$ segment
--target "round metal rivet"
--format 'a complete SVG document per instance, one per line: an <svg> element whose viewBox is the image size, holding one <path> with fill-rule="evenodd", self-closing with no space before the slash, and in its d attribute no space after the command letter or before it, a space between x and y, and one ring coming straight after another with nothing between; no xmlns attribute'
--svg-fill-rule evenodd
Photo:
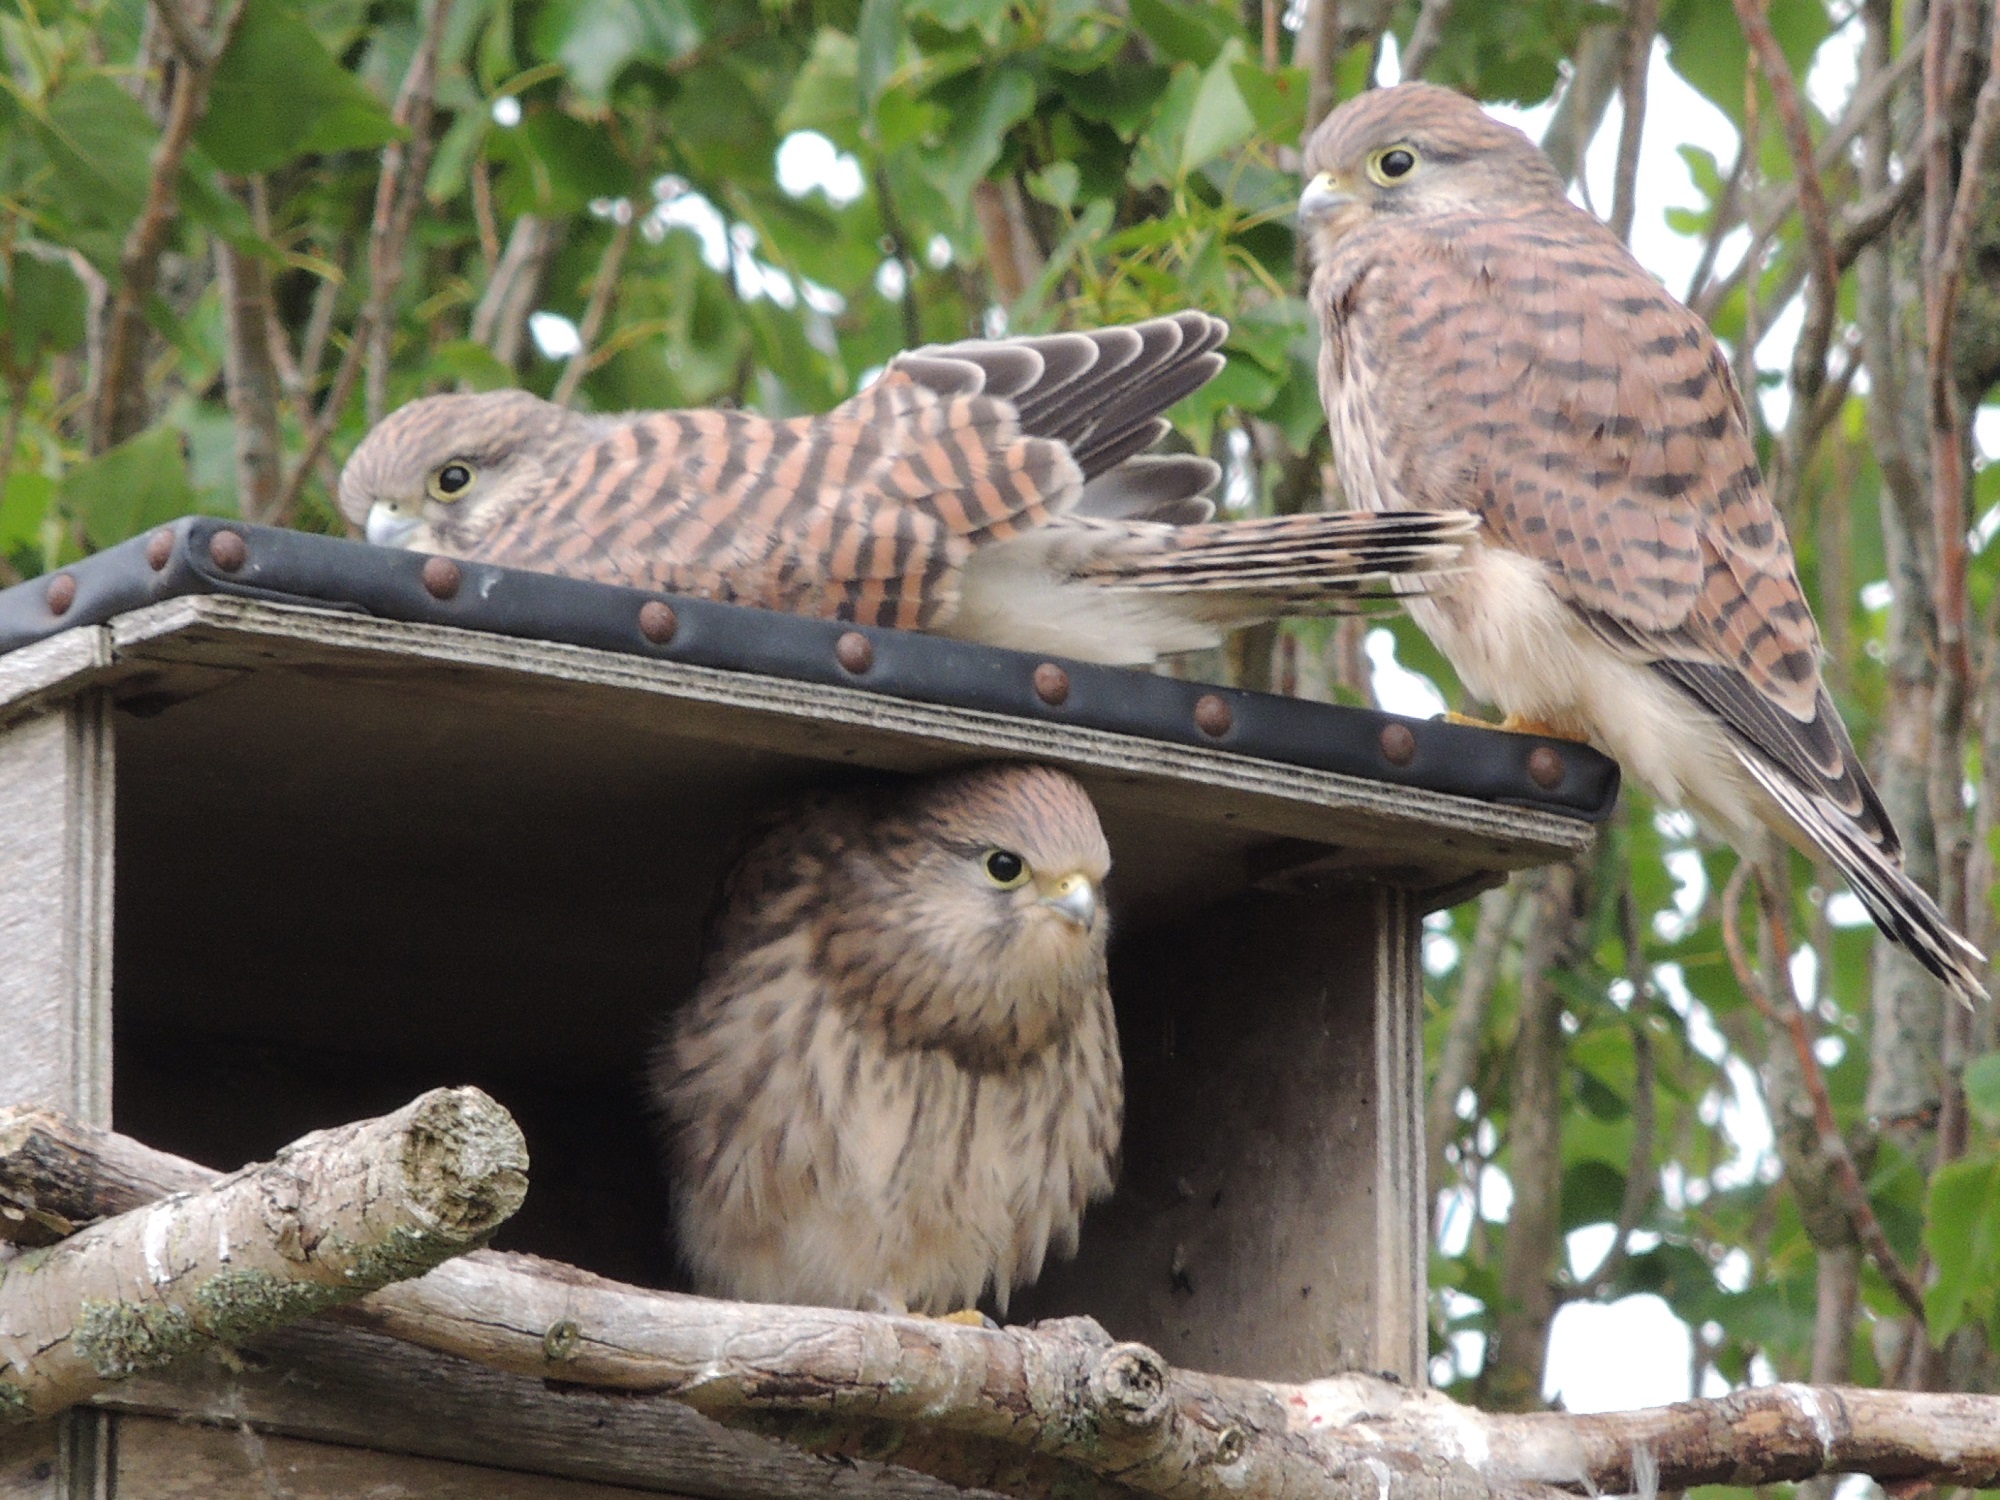
<svg viewBox="0 0 2000 1500"><path fill-rule="evenodd" d="M847 671L857 675L869 671L874 661L874 647L869 638L857 631L849 631L842 634L836 642L835 653L838 663Z"/></svg>
<svg viewBox="0 0 2000 1500"><path fill-rule="evenodd" d="M217 530L211 537L208 549L212 562L225 572L236 572L247 562L247 543L241 534L227 529Z"/></svg>
<svg viewBox="0 0 2000 1500"><path fill-rule="evenodd" d="M442 556L432 556L424 562L421 572L421 580L426 591L440 601L450 600L458 593L462 579L461 570L455 562Z"/></svg>
<svg viewBox="0 0 2000 1500"><path fill-rule="evenodd" d="M47 607L53 615L60 616L66 613L74 603L77 591L76 579L70 574L65 572L54 575L47 585L45 597Z"/></svg>
<svg viewBox="0 0 2000 1500"><path fill-rule="evenodd" d="M678 624L676 614L671 607L661 601L650 601L641 606L638 622L641 633L653 644L662 645L669 643L676 634Z"/></svg>
<svg viewBox="0 0 2000 1500"><path fill-rule="evenodd" d="M173 550L174 538L171 530L163 528L156 531L149 537L145 551L145 557L151 569L155 571L162 571L171 559Z"/></svg>
<svg viewBox="0 0 2000 1500"><path fill-rule="evenodd" d="M1561 755L1550 746L1542 745L1537 747L1528 755L1527 768L1531 779L1545 790L1553 790L1560 785L1564 777L1564 767Z"/></svg>
<svg viewBox="0 0 2000 1500"><path fill-rule="evenodd" d="M1233 724L1233 711L1227 701L1218 695L1210 693L1200 697L1194 707L1194 720L1197 727L1208 736L1218 738L1228 733Z"/></svg>
<svg viewBox="0 0 2000 1500"><path fill-rule="evenodd" d="M1070 692L1070 680L1066 670L1052 663L1042 663L1034 670L1033 683L1035 692L1042 701L1051 706L1060 706L1066 702Z"/></svg>
<svg viewBox="0 0 2000 1500"><path fill-rule="evenodd" d="M1408 766L1415 758L1417 746L1413 731L1407 725L1400 723L1390 723L1382 728L1379 738L1381 753L1388 762L1399 767Z"/></svg>

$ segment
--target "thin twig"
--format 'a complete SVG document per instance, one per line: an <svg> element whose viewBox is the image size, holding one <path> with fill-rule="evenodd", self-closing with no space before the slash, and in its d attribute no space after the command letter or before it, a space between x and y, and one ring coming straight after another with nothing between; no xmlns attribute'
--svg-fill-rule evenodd
<svg viewBox="0 0 2000 1500"><path fill-rule="evenodd" d="M356 338L368 346L364 412L371 427L385 415L394 296L402 279L404 253L435 143L432 129L439 50L454 0L432 0L422 36L395 103L394 119L409 135L407 153L401 139L384 146L370 239L370 295L364 316L365 332L357 328Z"/></svg>
<svg viewBox="0 0 2000 1500"><path fill-rule="evenodd" d="M1793 382L1799 398L1811 402L1824 380L1824 364L1838 302L1839 267L1835 255L1824 185L1790 65L1768 23L1768 0L1734 0L1742 29L1768 85L1792 159L1800 211L1811 256L1806 317L1795 353Z"/></svg>
<svg viewBox="0 0 2000 1500"><path fill-rule="evenodd" d="M476 155L469 169L471 198L483 259L490 279L499 261L501 249L493 198L490 167L483 155Z"/></svg>
<svg viewBox="0 0 2000 1500"><path fill-rule="evenodd" d="M275 321L268 270L260 255L241 250L218 236L213 245L224 316L226 394L234 428L238 511L245 519L266 524L275 517L275 502L282 486L282 458L279 430L280 382L272 352L271 329ZM230 181L224 185L232 195L248 200L259 235L268 238L268 214L255 182Z"/></svg>
<svg viewBox="0 0 2000 1500"><path fill-rule="evenodd" d="M157 283L160 263L176 219L179 177L195 133L206 112L213 64L199 66L183 61L174 71L165 127L153 153L145 205L122 246L118 287L109 311L102 376L91 416L90 450L98 454L132 437L145 428L149 414L145 387L146 307ZM198 54L217 59L225 52L245 11L244 0L236 0L218 31L215 43Z"/></svg>
<svg viewBox="0 0 2000 1500"><path fill-rule="evenodd" d="M1957 312L1983 184L1982 168L2000 125L2000 5L1996 5L1987 75L1978 94L1973 121L1961 155L1959 178L1947 212L1943 207L1951 168L1950 135L1940 127L1951 102L1931 95L1931 64L1926 65L1927 109L1932 139L1926 162L1926 226L1943 230L1928 246L1926 285L1927 377L1932 447L1934 510L1939 551L1939 646L1953 675L1969 682L1966 636L1967 605L1962 413L1954 379Z"/></svg>
<svg viewBox="0 0 2000 1500"><path fill-rule="evenodd" d="M1705 292L1719 255L1722 241L1735 226L1739 217L1738 205L1747 179L1752 151L1747 139L1739 139L1738 149L1721 196L1715 207L1714 217L1683 300L1705 320L1712 320L1713 308ZM1739 269L1748 262L1747 254ZM1753 235L1753 251L1757 239Z"/></svg>
<svg viewBox="0 0 2000 1500"><path fill-rule="evenodd" d="M579 346L567 363L551 395L551 400L557 405L566 407L570 405L583 378L596 363L595 346L611 301L638 216L636 205L620 204L626 211L615 223L612 235L600 260L585 309L578 325Z"/></svg>
<svg viewBox="0 0 2000 1500"><path fill-rule="evenodd" d="M1261 15L1262 26L1261 47L1262 63L1266 72L1277 72L1281 65L1280 42L1282 33L1281 16L1284 0L1262 0Z"/></svg>
<svg viewBox="0 0 2000 1500"><path fill-rule="evenodd" d="M1832 1167L1843 1209L1857 1238L1920 1326L1925 1324L1924 1296L1886 1238L1838 1124L1815 1053L1809 1020L1790 992L1790 947L1786 922L1748 859L1741 859L1727 883L1722 898L1722 933L1728 958L1742 991L1769 1025L1787 1030L1813 1111L1819 1148ZM1786 1005L1778 1004L1746 956L1740 930L1740 906L1745 882L1756 878L1759 903L1770 929L1777 973L1786 977Z"/></svg>
<svg viewBox="0 0 2000 1500"><path fill-rule="evenodd" d="M183 13L177 0L152 0L151 12L165 30L179 61L186 67L204 71L212 67L221 49L212 47L201 34L200 24Z"/></svg>
<svg viewBox="0 0 2000 1500"><path fill-rule="evenodd" d="M1420 78L1439 48L1452 7L1452 0L1422 0L1418 16L1413 27L1409 43L1400 59L1401 73L1404 80L1414 80Z"/></svg>
<svg viewBox="0 0 2000 1500"><path fill-rule="evenodd" d="M1629 242L1636 211L1636 181L1646 106L1648 73L1658 21L1658 0L1629 0L1623 38L1625 53L1621 92L1623 120L1621 126L1610 226L1619 239Z"/></svg>
<svg viewBox="0 0 2000 1500"><path fill-rule="evenodd" d="M1626 956L1626 976L1633 989L1629 1012L1635 1071L1632 1110L1633 1136L1628 1154L1626 1177L1610 1249L1593 1273L1576 1290L1572 1300L1594 1300L1614 1281L1630 1256L1631 1240L1654 1197L1659 1175L1652 1161L1656 1118L1656 1066L1646 1017L1654 990L1645 960L1637 903L1628 882L1620 892L1619 904Z"/></svg>
<svg viewBox="0 0 2000 1500"><path fill-rule="evenodd" d="M1480 899L1474 933L1465 954L1447 1032L1427 1105L1428 1184L1433 1214L1444 1183L1446 1147L1456 1133L1458 1095L1471 1084L1501 962L1519 910L1524 884L1517 879L1484 894Z"/></svg>

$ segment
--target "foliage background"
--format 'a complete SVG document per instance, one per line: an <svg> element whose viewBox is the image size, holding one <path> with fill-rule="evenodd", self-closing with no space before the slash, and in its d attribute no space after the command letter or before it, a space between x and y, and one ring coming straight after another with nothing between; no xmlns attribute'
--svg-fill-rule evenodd
<svg viewBox="0 0 2000 1500"><path fill-rule="evenodd" d="M1198 304L1233 320L1226 374L1176 412L1185 442L1226 459L1232 507L1277 512L1322 504L1326 455L1291 223L1298 136L1334 102L1399 67L1498 101L1554 101L1545 143L1571 176L1600 129L1621 147L1609 217L1630 231L1640 135L1681 124L1643 106L1655 52L1736 127L1734 159L1686 147L1699 198L1669 216L1702 256L1688 293L1780 416L1763 449L1827 635L1829 679L1925 875L1989 948L2000 771L1979 753L2000 727L1993 526L2000 471L1978 466L1966 420L2000 373L2000 197L1976 138L2000 111L1985 7L1962 0L1524 0L1244 0L0 0L0 583L15 583L192 508L329 531L336 462L384 410L439 387L517 384L598 409L732 402L781 413L831 406L901 346L986 332L1097 324ZM1437 1198L1435 1376L1492 1406L1537 1404L1552 1323L1568 1305L1652 1294L1690 1328L1688 1388L1776 1377L1991 1389L2000 1310L2000 1067L1989 1014L1963 1016L1798 861L1774 878L1798 954L1794 1005L1776 934L1747 901L1744 945L1777 996L1757 1005L1733 972L1722 910L1736 860L1634 793L1593 860L1527 877L1432 922L1431 1167ZM1349 702L1371 698L1365 626L1251 631L1181 670ZM1824 110L1798 87L1825 49L1859 57L1851 86ZM1395 650L1456 700L1448 667L1404 624Z"/></svg>

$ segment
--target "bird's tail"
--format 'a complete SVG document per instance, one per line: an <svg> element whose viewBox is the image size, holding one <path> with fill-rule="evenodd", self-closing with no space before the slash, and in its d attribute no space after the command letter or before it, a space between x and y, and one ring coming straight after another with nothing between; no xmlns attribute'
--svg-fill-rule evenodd
<svg viewBox="0 0 2000 1500"><path fill-rule="evenodd" d="M1879 846L1855 821L1826 799L1811 793L1755 752L1739 747L1738 755L1745 767L1808 841L1834 863L1884 934L1904 947L1966 1005L1990 999L1982 977L1987 965L1986 956L1951 927L1931 897L1908 876L1897 859Z"/></svg>
<svg viewBox="0 0 2000 1500"><path fill-rule="evenodd" d="M1420 590L1427 578L1446 576L1479 522L1469 511L1336 512L1184 525L1123 523L1107 543L1091 548L1076 561L1075 580L1106 589L1156 591L1183 596L1197 617L1232 624L1286 615L1350 612L1361 605Z"/></svg>

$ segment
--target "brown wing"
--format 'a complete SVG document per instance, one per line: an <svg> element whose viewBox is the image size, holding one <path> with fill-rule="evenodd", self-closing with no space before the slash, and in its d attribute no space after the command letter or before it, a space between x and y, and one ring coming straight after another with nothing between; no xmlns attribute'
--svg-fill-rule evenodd
<svg viewBox="0 0 2000 1500"><path fill-rule="evenodd" d="M478 551L486 559L817 615L908 628L938 626L957 609L961 568L974 548L1043 524L1076 505L1088 479L1111 469L1164 433L1160 411L1214 375L1224 325L1199 313L1091 333L932 347L899 357L872 386L824 417L774 421L739 412L695 411L654 413L623 425L580 458L554 495L505 522ZM1190 481L1184 466L1134 470L1155 503L1172 508Z"/></svg>
<svg viewBox="0 0 2000 1500"><path fill-rule="evenodd" d="M1492 541L1542 561L1553 586L1609 643L1671 677L1752 746L1862 822L1887 849L1895 838L1818 676L1818 633L1800 585L1786 533L1763 486L1742 401L1716 341L1594 218L1561 204L1510 215L1427 218L1419 229L1384 227L1370 247L1369 269L1332 290L1343 298L1347 386L1366 395L1387 487L1418 507L1466 506L1480 512Z"/></svg>

